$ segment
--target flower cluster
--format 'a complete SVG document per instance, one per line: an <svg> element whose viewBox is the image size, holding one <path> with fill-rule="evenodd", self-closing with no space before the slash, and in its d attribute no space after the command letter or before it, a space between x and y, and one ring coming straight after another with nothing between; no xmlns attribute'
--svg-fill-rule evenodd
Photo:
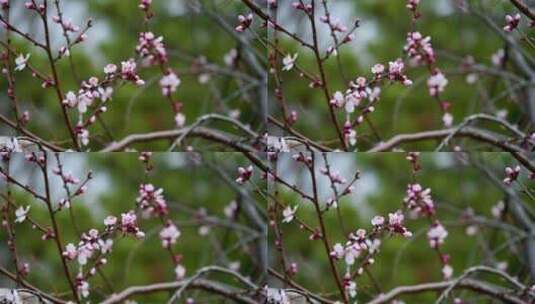
<svg viewBox="0 0 535 304"><path fill-rule="evenodd" d="M243 15L239 15L238 18L239 23L235 28L236 31L241 33L242 32L243 32L250 27L253 21L253 14L249 14L245 16Z"/></svg>
<svg viewBox="0 0 535 304"><path fill-rule="evenodd" d="M389 213L388 217L388 225L386 228L392 232L398 233L402 235L407 238L413 237L412 236L412 232L407 229L404 225L404 216L402 212L398 210L397 212L393 213ZM376 223L383 221L379 218L374 218ZM381 228L377 226L376 226L374 227Z"/></svg>
<svg viewBox="0 0 535 304"><path fill-rule="evenodd" d="M87 145L89 142L89 134L88 127L95 122L98 115L107 111L105 104L108 100L110 100L113 93L113 88L109 86L105 86L103 81L101 83L97 77L90 77L87 81L83 81L77 94L71 91L66 94L65 98L62 102L65 107L72 108L77 107L79 114L79 119L75 130L79 140L83 145ZM88 119L84 121L82 116L88 111L88 107L92 106L95 100L101 100L100 104L94 113L92 113Z"/></svg>
<svg viewBox="0 0 535 304"><path fill-rule="evenodd" d="M292 3L292 7L297 10L300 10L306 13L307 14L311 14L313 8L311 4L310 3L306 4L300 1L296 1Z"/></svg>
<svg viewBox="0 0 535 304"><path fill-rule="evenodd" d="M333 32L338 32L342 33L347 31L349 29L343 24L342 24L339 18L331 18L325 15L320 17L320 21L324 23L329 25L329 26Z"/></svg>
<svg viewBox="0 0 535 304"><path fill-rule="evenodd" d="M297 59L298 55L296 52L294 55L288 54L282 59L283 66L282 70L284 71L288 71L292 70L294 66Z"/></svg>
<svg viewBox="0 0 535 304"><path fill-rule="evenodd" d="M45 13L46 7L44 4L38 4L34 1L26 1L24 4L25 8L30 10L34 10L38 12L36 13L43 14Z"/></svg>
<svg viewBox="0 0 535 304"><path fill-rule="evenodd" d="M53 16L52 19L55 23L60 24L65 32L76 32L80 31L80 27L73 24L71 20L69 20L63 19L56 15L57 16Z"/></svg>
<svg viewBox="0 0 535 304"><path fill-rule="evenodd" d="M145 84L144 80L142 80L136 71L137 66L136 62L132 59L129 59L129 60L121 62L121 78L125 80L130 81L139 86L141 86Z"/></svg>
<svg viewBox="0 0 535 304"><path fill-rule="evenodd" d="M161 79L159 83L162 91L163 96L169 96L174 92L175 92L178 86L180 85L181 81L173 71L169 71L168 74L164 75Z"/></svg>
<svg viewBox="0 0 535 304"><path fill-rule="evenodd" d="M160 230L159 236L162 242L162 246L165 248L169 248L171 245L175 244L177 239L180 237L181 233L176 226L170 220L161 231Z"/></svg>
<svg viewBox="0 0 535 304"><path fill-rule="evenodd" d="M406 196L403 201L406 207L414 212L418 216L422 215L427 216L433 215L435 212L435 208L433 200L431 196L431 189L429 188L424 189L420 184L409 184L407 187Z"/></svg>
<svg viewBox="0 0 535 304"><path fill-rule="evenodd" d="M434 72L428 79L427 81L427 85L429 90L429 94L434 97L438 97L439 93L443 92L445 88L448 83L448 79L445 76L441 71L437 69Z"/></svg>
<svg viewBox="0 0 535 304"><path fill-rule="evenodd" d="M403 61L399 58L395 61L390 61L389 63L388 78L393 81L398 81L402 83L403 85L408 86L412 85L412 81L403 73L405 65L404 65Z"/></svg>
<svg viewBox="0 0 535 304"><path fill-rule="evenodd" d="M330 101L332 106L340 107L344 107L347 113L353 113L357 107L361 104L362 100L367 99L371 102L374 102L378 100L381 91L379 87L369 87L365 78L363 77L359 77L349 83L349 87L344 94L339 91L335 92L333 96ZM373 113L373 107L368 107L366 110Z"/></svg>
<svg viewBox="0 0 535 304"><path fill-rule="evenodd" d="M506 167L505 170L506 177L503 180L503 181L506 185L510 185L515 181L517 180L521 170L520 166L517 166L513 168L511 167Z"/></svg>
<svg viewBox="0 0 535 304"><path fill-rule="evenodd" d="M518 27L521 19L520 13L519 15L518 13L513 16L509 15L507 15L505 16L506 24L503 28L504 31L507 32L511 32Z"/></svg>
<svg viewBox="0 0 535 304"><path fill-rule="evenodd" d="M447 230L437 221L437 222L433 224L430 228L427 233L429 244L431 248L437 248L444 243L444 241L448 234Z"/></svg>
<svg viewBox="0 0 535 304"><path fill-rule="evenodd" d="M134 235L138 238L144 238L145 234L144 232L139 229L137 222L137 218L136 214L132 211L129 211L129 212L121 214L121 222L119 228L123 233L129 233Z"/></svg>
<svg viewBox="0 0 535 304"><path fill-rule="evenodd" d="M282 222L285 223L289 223L293 220L298 207L299 206L294 206L293 208L290 206L288 206L283 210L282 215L283 213L283 218Z"/></svg>
<svg viewBox="0 0 535 304"><path fill-rule="evenodd" d="M428 36L424 37L418 32L409 32L407 37L406 44L404 47L405 52L407 52L408 56L412 59L415 64L425 64L429 65L434 63L436 59L434 50L430 42L432 37Z"/></svg>
<svg viewBox="0 0 535 304"><path fill-rule="evenodd" d="M279 152L280 153L290 152L290 149L284 137L267 136L267 145L266 150L268 159L272 160L276 160L278 156Z"/></svg>
<svg viewBox="0 0 535 304"><path fill-rule="evenodd" d="M25 221L28 213L30 209L30 206L25 206L27 207L20 206L20 207L16 209L15 214L16 217L15 222L17 223L21 223Z"/></svg>
<svg viewBox="0 0 535 304"><path fill-rule="evenodd" d="M414 19L419 18L420 15L418 11L418 7L420 0L407 0L406 8L407 7L413 14Z"/></svg>
<svg viewBox="0 0 535 304"><path fill-rule="evenodd" d="M239 175L236 179L235 181L239 184L241 185L248 181L252 176L253 174L253 169L252 165L249 165L249 166L245 168L243 167L238 167L238 171Z"/></svg>
<svg viewBox="0 0 535 304"><path fill-rule="evenodd" d="M77 259L79 267L79 272L76 277L76 285L78 293L84 298L89 297L89 287L88 278L96 274L97 268L107 263L107 259L103 256L111 252L113 245L113 239L104 239L104 234L99 234L98 230L92 229L81 235L80 241L76 246L72 243L67 244L62 254L67 260L72 260ZM95 255L96 261L92 265L88 272L83 272L84 266L88 265L88 260L94 257Z"/></svg>
<svg viewBox="0 0 535 304"><path fill-rule="evenodd" d="M330 253L331 257L337 260L343 259L347 267L354 265L357 258L360 257L363 252L367 252L371 254L377 252L381 244L381 240L374 238L368 238L365 229L359 229L354 233L349 234L349 240L343 245L337 242ZM373 263L373 260L369 260L368 263Z"/></svg>
<svg viewBox="0 0 535 304"><path fill-rule="evenodd" d="M138 206L149 216L162 216L168 214L167 204L165 199L163 195L163 189L161 188L156 189L152 184L141 184L139 187L139 194L136 200Z"/></svg>
<svg viewBox="0 0 535 304"><path fill-rule="evenodd" d="M140 4L138 6L141 10L146 11L148 11L150 8L150 6L152 2L152 0L140 0Z"/></svg>
<svg viewBox="0 0 535 304"><path fill-rule="evenodd" d="M143 32L139 34L138 44L136 47L136 52L140 55L143 60L143 64L149 65L162 64L168 61L166 49L163 43L163 36L156 37L152 32Z"/></svg>

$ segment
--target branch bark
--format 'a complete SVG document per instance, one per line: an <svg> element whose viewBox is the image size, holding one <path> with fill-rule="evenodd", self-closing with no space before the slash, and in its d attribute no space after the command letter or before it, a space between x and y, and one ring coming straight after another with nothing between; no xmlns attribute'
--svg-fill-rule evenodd
<svg viewBox="0 0 535 304"><path fill-rule="evenodd" d="M457 284L455 288L471 290L478 293L487 295L496 299L503 301L504 303L523 304L529 303L528 302L511 293L512 290L496 286L492 284L472 279L464 279ZM397 287L385 294L381 295L366 304L378 304L387 303L396 298L402 295L409 294L413 294L431 291L440 291L446 289L456 282L454 279L449 281L437 282L406 286Z"/></svg>
<svg viewBox="0 0 535 304"><path fill-rule="evenodd" d="M140 286L133 286L128 288L117 294L113 295L100 304L109 304L120 303L129 298L135 295L145 294L164 291L170 291L178 289L188 283L187 279L181 281L158 283L150 285ZM242 295L240 290L234 288L227 285L204 279L198 279L193 282L189 283L188 288L195 289L200 289L226 297L239 303L254 304L258 303L257 301L247 296Z"/></svg>
<svg viewBox="0 0 535 304"><path fill-rule="evenodd" d="M192 130L185 128L173 130L168 130L145 133L133 134L127 136L118 142L112 143L99 152L112 152L121 151L136 143L147 142L168 139L176 139L186 133L193 137L199 137L221 143L231 147L239 151L252 153L257 152L254 148L249 145L242 143L243 140L235 138L216 130L202 127L198 127Z"/></svg>
<svg viewBox="0 0 535 304"><path fill-rule="evenodd" d="M519 10L530 19L535 21L535 12L531 11L531 9L521 0L510 0L511 3Z"/></svg>

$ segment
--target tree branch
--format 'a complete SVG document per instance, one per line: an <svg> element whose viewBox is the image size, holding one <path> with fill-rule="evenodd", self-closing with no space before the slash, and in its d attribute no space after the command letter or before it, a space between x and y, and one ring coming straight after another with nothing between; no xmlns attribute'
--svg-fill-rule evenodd
<svg viewBox="0 0 535 304"><path fill-rule="evenodd" d="M478 293L485 294L491 297L501 300L505 303L522 304L529 303L524 300L510 293L512 290L499 287L492 284L471 279L464 279L457 284L456 288L471 290ZM446 289L455 283L455 279L450 281L436 282L407 286L403 286L397 287L385 294L380 295L373 300L366 304L378 304L387 303L400 296L406 294L413 294L431 291L438 291Z"/></svg>
<svg viewBox="0 0 535 304"><path fill-rule="evenodd" d="M185 128L180 129L159 131L147 133L133 134L127 136L118 142L112 143L99 152L112 152L121 151L136 143L154 141L156 140L169 139L173 140L181 136L186 133L193 137L199 137L224 144L242 152L248 152L252 153L258 151L249 145L242 143L240 139L233 138L226 134L216 130L202 127L198 127L192 130Z"/></svg>
<svg viewBox="0 0 535 304"><path fill-rule="evenodd" d="M531 11L529 7L521 0L510 0L511 3L519 10L530 19L535 21L535 12Z"/></svg>
<svg viewBox="0 0 535 304"><path fill-rule="evenodd" d="M178 289L187 284L190 289L200 289L232 299L239 303L254 304L258 303L257 301L247 296L241 295L241 291L226 285L212 281L203 279L198 279L193 282L189 283L188 280L184 280L171 282L158 283L150 285L140 286L133 286L128 288L117 294L113 295L100 304L109 304L120 303L132 296L136 295L145 294L163 291L169 291Z"/></svg>

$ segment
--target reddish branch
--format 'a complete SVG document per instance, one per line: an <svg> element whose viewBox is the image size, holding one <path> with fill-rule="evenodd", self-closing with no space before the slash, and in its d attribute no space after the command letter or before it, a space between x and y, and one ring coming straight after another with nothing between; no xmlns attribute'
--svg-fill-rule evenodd
<svg viewBox="0 0 535 304"><path fill-rule="evenodd" d="M51 191L49 181L47 163L46 157L47 153L44 153L45 159L45 164L41 166L45 186L46 198L46 202L54 233L54 240L62 263L63 269L67 278L70 287L73 294L73 296L77 303L80 303L77 291L73 279L71 275L65 258L63 255L63 246L62 244L60 230L56 220L52 204Z"/></svg>
<svg viewBox="0 0 535 304"><path fill-rule="evenodd" d="M312 181L313 192L314 198L313 202L317 215L320 226L321 234L321 238L323 242L325 249L327 255L329 260L330 266L332 272L341 295L345 303L349 303L347 296L337 269L335 264L333 260L330 256L331 246L330 246L327 234L326 227L320 207L318 192L318 188L315 169L315 154L311 153L312 160L309 169Z"/></svg>
<svg viewBox="0 0 535 304"><path fill-rule="evenodd" d="M521 0L510 0L513 5L525 15L532 20L534 20L535 22L535 12L531 11L531 9Z"/></svg>

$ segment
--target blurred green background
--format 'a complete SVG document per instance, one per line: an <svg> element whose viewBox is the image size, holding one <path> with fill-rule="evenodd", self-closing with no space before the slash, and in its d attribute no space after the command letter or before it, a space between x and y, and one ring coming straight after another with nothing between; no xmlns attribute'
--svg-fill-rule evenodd
<svg viewBox="0 0 535 304"><path fill-rule="evenodd" d="M245 210L247 194L255 201L255 196L247 193L246 188L238 189L234 180L237 166L246 164L244 156L232 153L208 154L181 153L163 154L156 153L153 157L154 170L147 178L144 173L144 168L133 153L97 154L61 154L65 169L81 179L91 169L94 178L89 182L87 193L71 202L76 224L83 233L92 228L104 231L103 219L108 215L114 215L120 218L120 214L136 208L135 200L138 194L138 184L149 182L164 189L164 196L168 204L170 216L182 233L173 248L175 253L182 255L187 277L194 275L197 270L203 266L218 265L225 267L238 267L238 271L258 283L265 279L259 250L265 239L256 223L252 221ZM97 274L88 281L92 289L89 301L97 302L113 292L118 292L129 286L171 281L175 279L174 267L167 251L163 249L158 234L162 227L159 219L142 219L138 212L138 224L147 237L143 240L138 240L131 236L121 237L119 233L114 241L113 251L108 257L108 263L101 268L106 280ZM53 241L42 241L40 231L33 231L27 221L16 225L16 245L22 262L29 262L31 271L26 280L42 290L71 296ZM11 163L12 175L22 182L34 186L42 194L42 176L39 170L22 159L23 155L15 155ZM31 206L29 215L44 227L51 224L45 204L12 186L13 197L17 204ZM67 210L62 210L57 215L64 245L70 242L77 244L78 240ZM5 245L7 234L4 229L0 234L0 265L13 272L11 256ZM217 299L212 294L186 290L181 301L191 296L199 303L227 303L221 298ZM162 303L169 299L170 293L162 292L134 298L141 303ZM59 179L55 175L51 179L53 199L56 203L64 196ZM226 217L224 210L234 199L241 207L234 219ZM205 277L236 285L235 280L227 275L212 274ZM0 286L6 288L14 284L9 280L0 275ZM71 273L77 274L77 261L69 262ZM203 225L209 227L209 233L202 236L200 230ZM56 168L54 156L50 155L50 170ZM203 212L216 221L201 220ZM0 187L3 193L6 189L4 182ZM240 229L230 228L230 225L238 225Z"/></svg>
<svg viewBox="0 0 535 304"><path fill-rule="evenodd" d="M421 153L422 170L417 174L416 181L425 188L429 187L437 209L437 217L449 232L441 251L451 256L450 263L454 270L453 277L460 275L467 267L484 264L494 267L506 267L507 272L532 285L534 279L529 277L522 244L517 233L492 228L497 221L490 212L499 200L505 200L504 192L487 178L485 171L480 171L479 166L483 167L502 181L504 166L516 164L509 154L501 153L461 154L445 153ZM354 193L341 199L338 203L341 221L334 208L324 213L325 224L331 246L338 242L345 244L347 234L361 228L371 231L371 218L376 215L383 215L388 221L388 214L402 208L407 185L412 182L411 167L404 154L398 153L357 154L353 153L329 153L328 158L332 170L338 172L349 181L359 169L362 177L354 184ZM380 251L375 257L375 264L368 267L384 293L395 287L442 280L441 264L434 251L429 246L426 234L430 224L425 218L413 219L406 215L405 226L415 235L409 240L398 235L384 237ZM300 228L295 220L289 224L280 222L288 263L297 262L299 271L292 279L309 290L336 299L338 294L322 241L309 241L309 232ZM272 195L279 189L279 200L286 205L299 206L296 215L313 229L319 227L317 216L312 204L282 186L270 188ZM277 166L280 175L291 184L295 184L307 194L312 194L308 170L285 155L279 159ZM364 303L379 293L365 273L356 279L359 303ZM318 172L324 165L321 155L316 154L319 199L324 204L332 195L329 180ZM437 295L431 292L400 297L407 303L433 303ZM273 232L270 236L270 266L282 273L279 256L273 245ZM514 187L532 212L535 207L535 201L523 193L524 187L517 183ZM535 184L527 179L525 171L520 178L521 183L533 193ZM475 294L454 291L455 295L465 300L474 299ZM341 277L346 272L343 260L336 263ZM504 218L506 224L515 225L511 215L506 212ZM470 208L478 220L467 220L465 216ZM475 226L477 232L471 236L465 232L468 226ZM496 283L495 278L484 275L480 277ZM282 286L278 280L272 279L273 286ZM337 188L345 189L346 185Z"/></svg>
<svg viewBox="0 0 535 304"><path fill-rule="evenodd" d="M461 122L467 115L483 112L495 115L505 115L507 120L526 128L526 116L522 113L523 91L529 84L525 83L523 76L509 60L505 68L519 79L507 79L492 74L502 68L493 66L491 56L506 45L502 38L505 14L513 14L517 12L508 1L484 0L451 1L447 0L420 1L419 8L422 16L412 25L412 14L405 6L408 1L368 0L356 1L343 0L328 2L332 18L337 18L350 30L356 20L360 20L360 25L354 33L354 41L339 48L340 69L337 58L332 56L324 63L331 95L336 91L345 92L349 81L361 76L372 79L371 67L378 62L388 67L388 62L407 57L403 52L408 32L418 31L424 36L431 36L431 42L437 56L436 66L445 74L449 82L441 97L450 102L455 125ZM442 113L436 100L429 96L426 81L430 74L426 66L413 68L406 64L405 72L414 83L411 87L387 83L382 88L381 98L369 118L375 128L375 133L366 122L357 127L358 139L357 149L361 151L368 149L375 143L401 133L411 133L443 128ZM294 128L309 138L339 148L334 127L330 119L326 101L321 89L310 89L308 80L300 77L295 69L290 72L279 72L283 82L283 88L290 110L296 110L300 117ZM279 22L296 33L311 43L310 25L306 15L291 8L291 1L280 1ZM310 50L300 46L283 34L279 34L281 49L290 54L299 53L297 63L314 75L319 75L314 55ZM535 55L535 50L524 40L533 38L533 29L528 27L528 19L523 17L519 32L511 33L530 58ZM322 54L333 44L327 25L318 21L319 37ZM412 151L426 151L436 146L436 141L422 141L401 146ZM488 16L500 30L495 31L481 18L465 9L471 7L480 14ZM283 122L279 104L273 101L269 113ZM472 56L478 69L468 69L461 64L467 56ZM340 108L337 112L340 127L345 120L345 110ZM473 84L467 82L467 74L478 76ZM318 18L324 15L323 7L318 4L317 13ZM483 150L479 143L469 145L472 149ZM496 126L482 124L494 131ZM281 132L273 126L274 135ZM485 151L491 151L492 147L485 147ZM346 34L338 34L339 39ZM354 112L351 119L357 118ZM274 87L274 80L269 83Z"/></svg>
<svg viewBox="0 0 535 304"><path fill-rule="evenodd" d="M144 15L138 7L139 1L88 0L61 1L65 17L83 29L88 19L92 19L93 26L87 33L87 41L72 48L72 55L79 80L86 80L93 76L104 78L103 67L110 62L118 65L129 58L136 58L135 48L140 32L151 31L157 36L163 36L168 53L170 67L174 69L182 81L173 97L183 103L183 112L187 117L186 124L191 124L201 115L215 112L226 116L238 113L240 122L251 125L253 130L258 130L263 124L258 94L261 88L258 79L262 76L255 72L240 58L234 68L225 64L225 55L236 48L243 58L244 49L252 47L239 44L233 29L236 24L238 14L247 12L239 2L234 0L172 1L153 1L151 8L155 15L148 23L144 24ZM174 115L167 99L163 97L158 82L162 76L158 66L140 69L140 76L147 82L141 89L129 83L117 86L107 112L102 115L102 123L98 121L90 128L91 140L90 149L95 150L114 140L118 140L129 134L171 129L175 128ZM16 73L16 92L21 104L21 110L28 110L33 118L27 128L46 139L69 145L69 139L55 92L51 89L42 90L40 82L31 77L27 69ZM24 1L11 1L11 17L15 25L39 39L42 35L42 24L35 14L23 8ZM45 53L13 34L13 46L21 53L31 53L30 62L40 70L48 73L49 65ZM76 77L72 72L67 57L57 62L63 92L78 91ZM6 94L6 83L2 81L0 88L0 113L12 119L10 102ZM65 44L60 27L56 24L51 24L52 40L55 52ZM133 146L138 149L157 151L166 149L170 143L163 141ZM193 139L185 142L194 146L202 145L202 150L224 150L224 148L199 139ZM216 123L210 125L220 130L240 134L226 123ZM0 136L14 133L3 124L0 128ZM248 42L254 34L244 33L241 38ZM77 109L72 109L72 121L77 122ZM50 17L57 13L50 7ZM257 54L262 60L263 55Z"/></svg>

